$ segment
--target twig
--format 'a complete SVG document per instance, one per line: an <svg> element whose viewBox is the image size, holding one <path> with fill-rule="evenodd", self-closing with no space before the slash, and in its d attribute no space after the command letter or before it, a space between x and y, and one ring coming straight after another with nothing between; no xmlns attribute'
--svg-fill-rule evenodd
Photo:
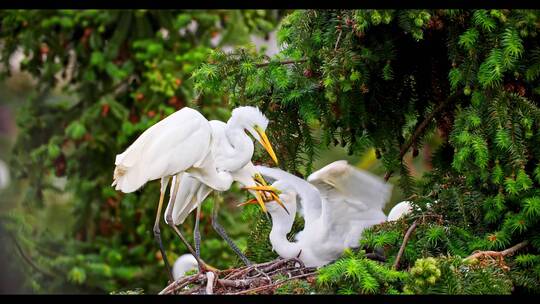
<svg viewBox="0 0 540 304"><path fill-rule="evenodd" d="M443 110L445 106L458 97L462 95L458 94L457 95L453 95L449 97L435 108L416 128L409 140L401 147L399 157L400 161L403 158L413 144L422 134L431 121L439 112ZM394 171L390 171L385 174L384 179L386 181L388 181Z"/></svg>
<svg viewBox="0 0 540 304"><path fill-rule="evenodd" d="M400 260L404 252L405 248L406 245L413 231L416 229L417 225L417 220L415 220L411 226L410 226L405 235L401 246L396 257L396 259L393 266L394 269L397 269L399 265Z"/></svg>
<svg viewBox="0 0 540 304"><path fill-rule="evenodd" d="M261 286L254 288L234 293L229 294L231 295L239 295L248 293L262 290L276 286L277 286L287 281L300 278L307 277L315 274L317 272L313 272L309 273L295 276L276 282L272 284Z"/></svg>
<svg viewBox="0 0 540 304"><path fill-rule="evenodd" d="M242 287L250 287L252 284L261 283L261 281L264 281L264 278L258 277L254 278L235 280L219 279L217 280L218 284L219 284L225 287L241 288Z"/></svg>
<svg viewBox="0 0 540 304"><path fill-rule="evenodd" d="M200 274L197 274L182 278L176 281L175 281L162 290L158 295L169 294L188 285L189 284L195 282L204 277L204 275L199 273Z"/></svg>
<svg viewBox="0 0 540 304"><path fill-rule="evenodd" d="M8 232L8 234L12 240L16 247L19 253L23 259L24 260L33 268L37 271L49 277L55 277L55 275L41 268L33 262L33 261L24 251L18 242L15 236L10 232Z"/></svg>
<svg viewBox="0 0 540 304"><path fill-rule="evenodd" d="M280 259L264 263L228 270L224 278L219 278L220 275L224 275L224 272L212 273L201 273L180 279L172 283L160 292L160 294L231 294L252 292L271 288L286 281L314 274L316 269L312 267L307 267L297 258ZM274 282L276 274L282 274L289 277L288 279ZM196 284L191 289L184 290L188 284Z"/></svg>
<svg viewBox="0 0 540 304"><path fill-rule="evenodd" d="M334 51L336 51L340 41L342 33L342 29L341 31L340 29L338 37L335 44Z"/></svg>
<svg viewBox="0 0 540 304"><path fill-rule="evenodd" d="M527 246L529 242L526 240L524 241L519 243L509 248L502 251L479 251L474 253L468 257L463 260L466 260L483 257L483 256L500 257L510 256L514 254L517 251Z"/></svg>
<svg viewBox="0 0 540 304"><path fill-rule="evenodd" d="M303 58L305 59L293 60L287 60L279 62L278 63L282 65L294 64L298 63L302 63L307 61L307 59ZM269 66L268 65L273 62L270 61L268 62L266 62L254 65L258 68L261 67Z"/></svg>

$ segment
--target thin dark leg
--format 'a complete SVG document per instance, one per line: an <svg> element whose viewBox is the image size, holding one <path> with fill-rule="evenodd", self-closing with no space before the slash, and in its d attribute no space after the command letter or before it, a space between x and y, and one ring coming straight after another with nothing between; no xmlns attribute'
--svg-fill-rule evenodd
<svg viewBox="0 0 540 304"><path fill-rule="evenodd" d="M240 258L246 266L251 266L252 262L246 257L232 240L227 234L222 226L218 223L217 219L218 211L218 204L219 203L215 202L213 207L212 216L212 226L217 233L226 241L231 248Z"/></svg>
<svg viewBox="0 0 540 304"><path fill-rule="evenodd" d="M196 216L194 232L195 250L196 253L199 258L200 258L200 249L201 237L199 227L199 221L201 209L201 208L200 204L197 208L196 212Z"/></svg>
<svg viewBox="0 0 540 304"><path fill-rule="evenodd" d="M170 282L174 281L172 274L171 267L170 265L162 243L159 224L160 220L161 213L165 192L166 187L168 182L168 177L166 180L162 179L162 184L160 193L160 197L158 206L157 213L153 229L155 242L158 244L161 253L166 269Z"/></svg>
<svg viewBox="0 0 540 304"><path fill-rule="evenodd" d="M170 208L166 216L167 218L167 222L180 238L190 252L196 259L199 266L199 269L201 272L209 270L213 270L213 268L205 264L195 252L192 247L180 231L175 225L172 219L172 213L179 187L180 180L180 176L178 174L173 185L172 184L173 190L172 195L169 201L173 204Z"/></svg>

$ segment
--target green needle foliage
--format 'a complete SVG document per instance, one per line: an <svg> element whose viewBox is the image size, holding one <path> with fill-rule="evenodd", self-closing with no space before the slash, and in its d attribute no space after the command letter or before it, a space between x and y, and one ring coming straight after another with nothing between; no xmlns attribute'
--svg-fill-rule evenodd
<svg viewBox="0 0 540 304"><path fill-rule="evenodd" d="M244 46L229 53L211 48L210 39L216 30L235 43L244 42L248 32L267 32L277 17L263 12L92 11L28 12L3 11L0 37L3 41L2 60L5 64L19 47L27 56L22 68L37 79L37 91L24 105L17 119L21 130L12 161L19 177L26 177L30 184L24 201L30 206L42 204L45 192L55 190L55 176L68 176L66 188L74 194L75 235L80 240L67 245L61 236L48 246L33 246L32 235L48 233L32 230L32 216L13 215L10 219L27 248L63 251L53 255L59 273L74 286L81 284L101 291L145 286L152 291L165 284L150 232L158 190L156 184L150 184L137 194L121 195L110 187L113 157L146 128L183 105L199 108L209 118L226 119L232 106L256 105L272 120L267 131L280 159L280 167L305 178L312 170L313 162L326 147L341 145L357 156L373 146L388 177L393 174L405 194L410 195L416 210L412 215L396 222L379 225L365 231L361 244L371 248L383 248L388 259L383 265L359 255L348 255L319 271L320 290L343 293L507 293L511 291L538 292L540 244L540 108L540 47L538 37L538 10L302 10L291 12L281 21L277 35L282 51L270 59L252 46ZM402 158L412 150L413 157L434 135L442 138L442 143L432 154L432 171L416 182ZM524 241L529 243L516 258L505 257L509 270L496 263L461 266L461 259L478 250L502 250ZM262 217L248 216L254 232L245 242L254 261L273 258L266 237L270 226ZM226 252L216 239L207 239L203 256L209 263L226 267L229 256L204 254ZM404 249L399 271L391 269L404 235L415 219L418 225ZM61 86L68 97L51 98L49 93ZM33 283L39 291L46 277L43 273ZM254 155L257 160L270 161L259 149ZM187 28L193 18L200 25L195 31ZM191 221L181 228L191 234ZM413 280L422 280L424 286L416 286ZM163 238L173 238L169 230Z"/></svg>
<svg viewBox="0 0 540 304"><path fill-rule="evenodd" d="M406 294L510 294L512 290L512 281L506 273L498 267L492 265L485 267L472 264L467 262L463 262L460 258L452 258L427 258L417 260L414 266L410 271L411 275L403 288Z"/></svg>
<svg viewBox="0 0 540 304"><path fill-rule="evenodd" d="M395 287L400 282L406 279L408 275L406 272L400 272L384 266L375 261L365 258L365 252L361 251L354 253L350 250L346 250L345 256L328 266L321 268L318 273L317 280L318 285L322 287L322 291L327 293L348 294L376 294L385 293L394 294L399 292Z"/></svg>
<svg viewBox="0 0 540 304"><path fill-rule="evenodd" d="M282 158L281 167L304 177L312 171L312 163L322 149L335 145L345 146L351 154L360 154L373 146L388 176L399 175L398 184L406 195L414 195L412 200L418 210L406 220L377 226L365 232L362 242L365 246L384 248L390 263L394 261L404 235L414 219L421 221L405 248L401 264L406 269L413 266L417 259L450 255L465 257L477 250L502 250L525 240L530 242L525 250L535 258L539 254L540 162L540 111L537 100L540 93L540 50L537 25L540 11L532 10L301 10L289 14L281 23L278 36L282 51L270 59L251 48L241 48L229 55L216 50L192 75L196 89L204 96L225 96L231 105L256 104L273 120L268 130ZM433 171L416 182L402 158L412 150L413 157L434 134L441 136L443 144L432 154ZM347 265L339 262L330 266L342 280L336 285L339 292L384 292L379 281L369 279L364 262L358 262L359 280L344 277ZM538 284L538 277L527 270L522 271L527 274L514 284L531 287ZM445 292L474 293L456 286ZM538 266L538 259L530 258L531 270ZM477 289L478 293L490 293L496 290ZM474 280L484 280L480 272ZM506 293L510 289L502 288L499 292ZM456 280L466 279L459 275Z"/></svg>
<svg viewBox="0 0 540 304"><path fill-rule="evenodd" d="M30 279L29 286L34 292L108 292L117 290L142 288L145 292L156 293L168 283L162 259L154 242L152 230L159 194L158 182L150 183L135 193L121 194L111 187L115 155L122 152L142 132L164 117L185 106L196 108L209 119L228 120L231 108L220 98L197 98L190 77L197 66L206 60L215 44L212 39L220 35L219 45L235 45L248 42L251 34L264 35L273 30L281 16L281 12L253 10L240 11L116 10L47 10L2 10L0 14L0 58L5 68L17 51L25 54L20 69L31 75L35 84L28 99L19 108L17 115L18 135L11 159L13 179L25 180L29 187L22 187L22 206L2 216L28 254L43 268L54 274L53 279L23 263ZM212 197L204 204L201 228L203 237L202 256L208 263L226 269L234 259L234 254L210 226ZM240 246L245 246L244 225L234 222L234 212L223 206L220 221ZM169 227L162 227L162 236L171 263L187 250ZM38 215L54 208L66 216L54 220L61 233L53 233ZM191 238L194 221L191 217L181 229ZM237 199L237 190L225 197L226 201ZM0 72L2 78L10 76L11 70L6 68ZM59 197L62 192L69 193L69 197Z"/></svg>

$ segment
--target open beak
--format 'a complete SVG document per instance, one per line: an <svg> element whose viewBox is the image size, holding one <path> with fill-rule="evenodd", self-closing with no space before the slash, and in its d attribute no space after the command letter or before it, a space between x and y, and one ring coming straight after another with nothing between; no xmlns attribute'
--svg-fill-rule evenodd
<svg viewBox="0 0 540 304"><path fill-rule="evenodd" d="M256 194L257 200L262 209L263 205L264 206L264 202L260 196L260 192L267 192L271 195L272 199L273 200L277 202L287 213L288 214L290 214L288 210L285 206L281 200L278 195L282 192L280 191L274 187L266 185L262 186L255 186L245 187L241 189L250 190L254 190ZM256 202L251 199L246 202L239 205L238 206L255 203ZM263 209L266 213L266 208L264 207ZM261 201L258 201L260 197Z"/></svg>
<svg viewBox="0 0 540 304"><path fill-rule="evenodd" d="M252 186L244 187L241 189L248 190L263 191L267 191L272 192L276 194L281 194L281 191L280 191L276 188L272 186L264 185L260 185L262 186Z"/></svg>
<svg viewBox="0 0 540 304"><path fill-rule="evenodd" d="M265 132L264 130L257 126L253 127L258 134L260 138L260 142L262 146L263 146L270 156L277 166L278 160L276 155Z"/></svg>

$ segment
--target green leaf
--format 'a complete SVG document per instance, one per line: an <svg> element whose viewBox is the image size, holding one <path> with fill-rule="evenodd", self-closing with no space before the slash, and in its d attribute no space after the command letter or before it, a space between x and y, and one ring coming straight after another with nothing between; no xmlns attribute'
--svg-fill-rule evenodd
<svg viewBox="0 0 540 304"><path fill-rule="evenodd" d="M71 138L75 140L81 139L85 134L86 133L86 129L84 125L79 121L73 121L65 130L67 135Z"/></svg>
<svg viewBox="0 0 540 304"><path fill-rule="evenodd" d="M84 283L86 280L86 274L85 270L79 267L73 267L68 274L68 279L73 282L80 285Z"/></svg>
<svg viewBox="0 0 540 304"><path fill-rule="evenodd" d="M51 159L55 159L56 158L60 155L61 151L60 147L57 144L49 143L48 148L48 154Z"/></svg>
<svg viewBox="0 0 540 304"><path fill-rule="evenodd" d="M91 53L90 64L92 66L96 66L101 68L104 67L105 61L105 59L104 54L98 51L95 51Z"/></svg>

